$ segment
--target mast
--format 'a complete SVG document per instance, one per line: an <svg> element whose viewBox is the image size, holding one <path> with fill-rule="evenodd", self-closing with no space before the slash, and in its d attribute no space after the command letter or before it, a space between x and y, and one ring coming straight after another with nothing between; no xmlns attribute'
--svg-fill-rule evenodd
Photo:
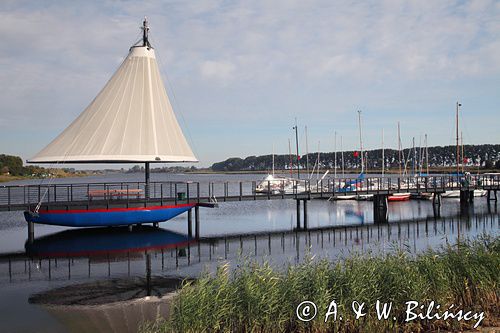
<svg viewBox="0 0 500 333"><path fill-rule="evenodd" d="M318 148L317 163L317 179L319 179L319 175L320 161L320 141L318 141Z"/></svg>
<svg viewBox="0 0 500 333"><path fill-rule="evenodd" d="M457 180L460 170L459 163L460 159L459 140L459 107L462 105L458 102L456 102L456 162L457 176Z"/></svg>
<svg viewBox="0 0 500 333"><path fill-rule="evenodd" d="M399 174L400 178L402 176L401 151L401 146L400 129L400 124L399 120L397 124L398 136L398 148L399 166Z"/></svg>
<svg viewBox="0 0 500 333"><path fill-rule="evenodd" d="M413 151L412 166L412 170L414 176L416 173L416 149L415 142L415 138L414 136L412 140L413 146Z"/></svg>
<svg viewBox="0 0 500 333"><path fill-rule="evenodd" d="M343 138L341 135L340 139L340 143L341 157L342 172L342 176L344 179L345 175L344 158L343 143Z"/></svg>
<svg viewBox="0 0 500 333"><path fill-rule="evenodd" d="M292 140L288 139L289 153L289 162L290 176L292 179L293 175L293 164L291 150L291 141Z"/></svg>
<svg viewBox="0 0 500 333"><path fill-rule="evenodd" d="M382 129L382 177L384 176L385 166L385 157L384 140L384 129Z"/></svg>
<svg viewBox="0 0 500 333"><path fill-rule="evenodd" d="M364 161L365 167L365 173L368 173L368 152L365 152L365 157Z"/></svg>
<svg viewBox="0 0 500 333"><path fill-rule="evenodd" d="M298 133L297 120L295 117L295 125L293 128L295 131L296 141L296 145L297 163L297 176L299 180L300 178L300 161L299 148Z"/></svg>
<svg viewBox="0 0 500 333"><path fill-rule="evenodd" d="M307 126L305 126L305 131L306 149L306 172L309 177L309 160L308 153L309 155L308 146L308 135Z"/></svg>
<svg viewBox="0 0 500 333"><path fill-rule="evenodd" d="M464 173L465 163L464 151L463 138L463 134L461 130L460 134L461 150L461 157L462 169L462 173Z"/></svg>
<svg viewBox="0 0 500 333"><path fill-rule="evenodd" d="M365 172L364 171L364 163L363 152L362 137L361 120L361 110L358 110L358 118L360 142L361 160L361 173Z"/></svg>
<svg viewBox="0 0 500 333"><path fill-rule="evenodd" d="M428 151L428 147L427 134L425 134L425 150L426 166L426 171L428 177L429 175L429 168Z"/></svg>
<svg viewBox="0 0 500 333"><path fill-rule="evenodd" d="M334 135L334 178L337 178L337 133L335 130Z"/></svg>
<svg viewBox="0 0 500 333"><path fill-rule="evenodd" d="M272 159L272 174L273 178L275 174L275 155L274 148L274 144L273 142Z"/></svg>
<svg viewBox="0 0 500 333"><path fill-rule="evenodd" d="M422 136L420 133L419 138L418 155L418 159L417 168L419 175L421 175L423 170L422 171L423 165L423 161L422 144Z"/></svg>

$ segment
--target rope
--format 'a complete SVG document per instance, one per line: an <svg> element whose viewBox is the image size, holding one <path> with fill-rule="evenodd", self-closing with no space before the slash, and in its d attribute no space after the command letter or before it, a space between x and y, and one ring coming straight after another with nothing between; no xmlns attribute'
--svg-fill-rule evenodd
<svg viewBox="0 0 500 333"><path fill-rule="evenodd" d="M158 59L159 66L160 72L165 79L168 87L172 95L172 101L175 105L175 109L180 116L183 126L186 130L189 141L196 156L198 155L198 150L196 146L195 142L192 137L190 129L184 117L181 106L177 100L175 92L173 86L170 81L164 69L165 67L165 62L162 57L160 53L156 49L155 53ZM152 39L150 33L149 39Z"/></svg>

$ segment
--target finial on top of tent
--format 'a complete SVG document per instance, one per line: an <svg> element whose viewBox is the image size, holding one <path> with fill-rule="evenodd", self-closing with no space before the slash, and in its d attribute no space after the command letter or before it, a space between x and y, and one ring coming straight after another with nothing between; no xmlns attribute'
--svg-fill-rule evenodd
<svg viewBox="0 0 500 333"><path fill-rule="evenodd" d="M151 44L150 44L148 39L149 27L146 15L144 18L143 25L141 28L143 31L143 46L151 47Z"/></svg>

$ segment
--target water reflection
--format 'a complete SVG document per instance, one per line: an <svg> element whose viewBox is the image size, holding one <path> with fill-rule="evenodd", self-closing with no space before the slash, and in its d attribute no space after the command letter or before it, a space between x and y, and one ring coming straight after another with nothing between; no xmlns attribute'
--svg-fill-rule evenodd
<svg viewBox="0 0 500 333"><path fill-rule="evenodd" d="M202 237L196 242L181 232L187 230L185 217L162 225L179 232L146 226L134 228L131 232L126 228L73 229L48 234L25 243L24 251L0 254L0 284L4 291L18 287L15 295L18 299L24 296L26 305L18 305L16 313L23 314L33 312L33 306L51 317L32 322L48 327L50 331L58 331L56 326L62 323L63 327L60 331L103 331L134 331L142 320L155 318L133 315L139 313L165 315L169 310L155 297L145 302L146 295L161 296L173 289L185 277L197 277L203 269L213 271L223 262L234 267L244 261L268 261L277 266L289 263L297 263L310 256L334 260L353 251L379 253L401 249L416 252L484 234L498 236L500 219L495 205L476 204L475 210L459 210L459 203L450 200L442 208L442 218L433 213L431 204L424 202L390 204L389 208L392 218L388 224L372 224L372 209L369 203L357 202L328 203L316 201L310 203L309 230L294 230L294 202L249 203L244 205L221 206L221 210L208 210L202 218ZM0 306L8 307L8 298L2 297ZM13 319L6 327L16 327ZM24 228L19 233L25 240Z"/></svg>
<svg viewBox="0 0 500 333"><path fill-rule="evenodd" d="M99 257L112 255L117 258L124 253L155 251L177 247L181 248L186 246L194 241L187 236L159 228L147 226L137 226L130 230L126 227L77 229L67 230L35 239L32 243L26 241L25 245L26 253L29 257L46 258L79 257Z"/></svg>
<svg viewBox="0 0 500 333"><path fill-rule="evenodd" d="M267 260L280 264L287 262L298 262L309 254L334 259L349 251L360 251L383 252L396 248L410 249L415 252L438 247L447 242L452 244L458 239L472 238L484 233L494 236L498 235L500 218L498 214L486 213L471 215L458 215L439 218L410 219L386 224L365 224L362 212L353 210L347 213L358 219L353 224L337 226L318 226L303 230L279 231L228 235L220 237L203 237L196 241L185 235L160 228L142 226L130 231L126 228L88 229L68 230L37 238L31 243L26 241L25 252L5 254L0 257L0 282L7 277L10 283L40 280L72 280L120 277L145 277L147 282L151 280L151 275L195 277L204 269L214 269L221 262L237 263L242 257L252 257L256 260Z"/></svg>

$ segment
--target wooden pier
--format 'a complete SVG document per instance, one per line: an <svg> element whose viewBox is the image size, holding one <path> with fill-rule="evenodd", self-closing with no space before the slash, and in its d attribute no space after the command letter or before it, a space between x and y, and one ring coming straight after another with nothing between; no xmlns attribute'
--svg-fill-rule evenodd
<svg viewBox="0 0 500 333"><path fill-rule="evenodd" d="M465 207L473 203L475 190L486 190L488 202L498 200L497 192L500 188L500 175L478 175L470 177L466 182L464 177L448 176L394 177L341 178L317 180L295 180L291 190L278 190L269 182L262 194L257 191L258 181L192 182L135 182L87 183L24 185L8 185L0 186L0 211L18 211L33 210L40 203L40 211L48 210L93 209L123 208L174 205L189 203L195 203L195 235L199 235L199 221L198 206L212 207L221 202L227 202L292 199L297 201L297 228L307 228L307 201L313 199L335 199L342 196L353 195L373 195L374 222L387 222L387 196L398 193L429 193L433 195L433 204L439 207L441 203L441 195L449 191L460 191L460 205ZM188 232L192 235L192 212L188 211ZM356 184L356 186L346 188L344 184ZM285 189L284 180L280 188ZM301 205L303 209L303 218L301 218ZM31 225L28 231L33 232Z"/></svg>

